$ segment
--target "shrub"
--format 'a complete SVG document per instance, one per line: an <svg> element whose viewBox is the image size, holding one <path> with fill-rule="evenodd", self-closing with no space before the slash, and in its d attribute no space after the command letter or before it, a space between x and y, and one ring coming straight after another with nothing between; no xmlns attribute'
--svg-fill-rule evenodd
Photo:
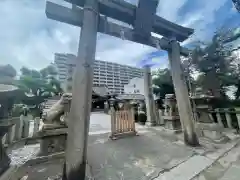
<svg viewBox="0 0 240 180"><path fill-rule="evenodd" d="M138 116L138 119L139 123L144 124L146 123L147 119L147 117L145 113L144 112L140 112Z"/></svg>

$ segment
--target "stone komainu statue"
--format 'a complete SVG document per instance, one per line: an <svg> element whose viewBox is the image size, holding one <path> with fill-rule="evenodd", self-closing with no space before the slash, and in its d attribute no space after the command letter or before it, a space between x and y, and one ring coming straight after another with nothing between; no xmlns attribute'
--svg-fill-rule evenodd
<svg viewBox="0 0 240 180"><path fill-rule="evenodd" d="M62 125L67 125L67 116L70 109L71 102L72 98L72 94L70 93L64 93L61 97L47 112L42 115L42 120L45 125L47 124Z"/></svg>

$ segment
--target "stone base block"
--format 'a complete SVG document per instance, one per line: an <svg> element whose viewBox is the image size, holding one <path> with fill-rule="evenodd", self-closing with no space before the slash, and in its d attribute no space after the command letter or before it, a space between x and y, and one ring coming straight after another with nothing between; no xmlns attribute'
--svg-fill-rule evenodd
<svg viewBox="0 0 240 180"><path fill-rule="evenodd" d="M200 138L201 136L209 139L217 143L225 143L229 141L230 139L222 133L223 129L222 127L217 124L213 123L197 123L197 133Z"/></svg>
<svg viewBox="0 0 240 180"><path fill-rule="evenodd" d="M109 137L109 139L114 140L115 140L127 137L132 136L137 136L138 135L136 131L128 131L130 132L122 133L117 133L113 134L111 133Z"/></svg>
<svg viewBox="0 0 240 180"><path fill-rule="evenodd" d="M180 119L175 119L173 120L165 120L164 123L165 125L164 126L166 129L179 131L180 129L181 131L181 124Z"/></svg>
<svg viewBox="0 0 240 180"><path fill-rule="evenodd" d="M42 132L41 131L42 135L40 142L40 151L39 156L47 156L54 153L65 151L66 147L67 133L66 128L62 129L50 130L44 130L46 131Z"/></svg>

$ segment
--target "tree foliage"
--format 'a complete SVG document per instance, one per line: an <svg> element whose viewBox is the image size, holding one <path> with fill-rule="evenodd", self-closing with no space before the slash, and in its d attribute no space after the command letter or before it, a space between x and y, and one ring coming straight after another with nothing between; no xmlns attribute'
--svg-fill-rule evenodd
<svg viewBox="0 0 240 180"><path fill-rule="evenodd" d="M240 28L230 29L226 29L222 28L224 29L217 31L210 42L202 42L198 41L191 55L187 58L182 59L182 69L186 79L189 90L191 90L190 87L202 87L205 93L210 91L214 96L219 97L226 97L225 92L228 86L236 86L238 90L235 92L237 98L240 97L240 66L237 60L236 55L232 52L236 50L233 46L233 42L239 39L240 35ZM160 93L161 98L164 98L165 94L174 93L174 90L170 70L168 69L163 69L155 72L154 73L153 83L155 87L154 86L153 90L156 95ZM196 81L193 76L197 71L199 75Z"/></svg>
<svg viewBox="0 0 240 180"><path fill-rule="evenodd" d="M204 91L210 91L214 96L219 97L224 96L225 92L225 87L236 84L236 76L233 72L235 71L235 67L234 63L236 62L236 56L232 52L232 45L229 43L235 40L239 37L236 33L234 34L229 31L219 31L213 36L212 40L208 43L203 43L199 42L199 43L193 51L191 57L191 61L192 67L200 73L197 80L197 84L203 87Z"/></svg>
<svg viewBox="0 0 240 180"><path fill-rule="evenodd" d="M35 108L37 110L39 106L40 102L41 103L47 98L54 95L61 93L62 91L60 84L60 82L55 78L57 74L56 70L55 69L52 65L50 65L43 69L39 71L38 71L34 69L30 69L26 67L22 67L20 70L20 77L16 79L17 72L11 65L8 65L4 66L0 66L0 83L9 84L10 84L14 85L18 87L21 93L18 94L16 99L15 99L14 103L22 103Z"/></svg>
<svg viewBox="0 0 240 180"><path fill-rule="evenodd" d="M240 0L232 0L233 3L237 11L240 12Z"/></svg>
<svg viewBox="0 0 240 180"><path fill-rule="evenodd" d="M154 94L159 95L160 95L160 98L165 98L165 95L168 94L174 94L174 89L171 74L170 70L166 68L167 69L160 69L154 72L153 75L153 86L154 84L153 90Z"/></svg>
<svg viewBox="0 0 240 180"><path fill-rule="evenodd" d="M26 93L30 94L30 93L34 96L47 96L57 94L62 92L61 85L60 87L60 83L55 77L56 73L53 69L55 68L51 66L49 66L39 71L35 70L32 70L25 67L21 68L21 74L19 79L18 82L19 87L25 91Z"/></svg>
<svg viewBox="0 0 240 180"><path fill-rule="evenodd" d="M12 66L8 64L9 65L6 65L0 66L0 83L5 84L13 84L13 80L16 76L17 72L16 71Z"/></svg>
<svg viewBox="0 0 240 180"><path fill-rule="evenodd" d="M15 69L9 64L8 64L4 66L0 66L0 75L1 77L6 76L13 78L15 77L17 73Z"/></svg>
<svg viewBox="0 0 240 180"><path fill-rule="evenodd" d="M34 107L33 109L37 111L39 110L39 105L47 98L57 94L62 93L62 91L60 83L55 77L57 73L54 67L50 65L45 68L39 71L25 67L22 67L20 70L21 74L19 80L16 81L17 86L25 93L25 98L22 99L22 103Z"/></svg>

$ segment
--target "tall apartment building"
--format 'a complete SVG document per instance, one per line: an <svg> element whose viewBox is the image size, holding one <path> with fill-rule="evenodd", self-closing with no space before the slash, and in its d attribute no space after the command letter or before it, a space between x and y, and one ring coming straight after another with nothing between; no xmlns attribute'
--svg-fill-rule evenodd
<svg viewBox="0 0 240 180"><path fill-rule="evenodd" d="M63 85L65 83L68 72L68 68L69 64L73 64L71 63L75 62L76 56L72 54L55 53L54 58L54 64L57 69L58 73L58 79L61 83Z"/></svg>
<svg viewBox="0 0 240 180"><path fill-rule="evenodd" d="M128 84L130 80L136 77L142 78L143 74L143 70L139 68L119 64L111 62L103 61L96 60L94 66L94 74L93 85L96 86L107 86L110 92L115 93L124 93L124 85ZM72 77L75 66L76 56L71 54L55 54L55 62L56 66L59 70L59 79L60 81L65 83L65 87L69 86L68 87L67 90L71 89L71 85ZM59 65L57 64L60 63Z"/></svg>

